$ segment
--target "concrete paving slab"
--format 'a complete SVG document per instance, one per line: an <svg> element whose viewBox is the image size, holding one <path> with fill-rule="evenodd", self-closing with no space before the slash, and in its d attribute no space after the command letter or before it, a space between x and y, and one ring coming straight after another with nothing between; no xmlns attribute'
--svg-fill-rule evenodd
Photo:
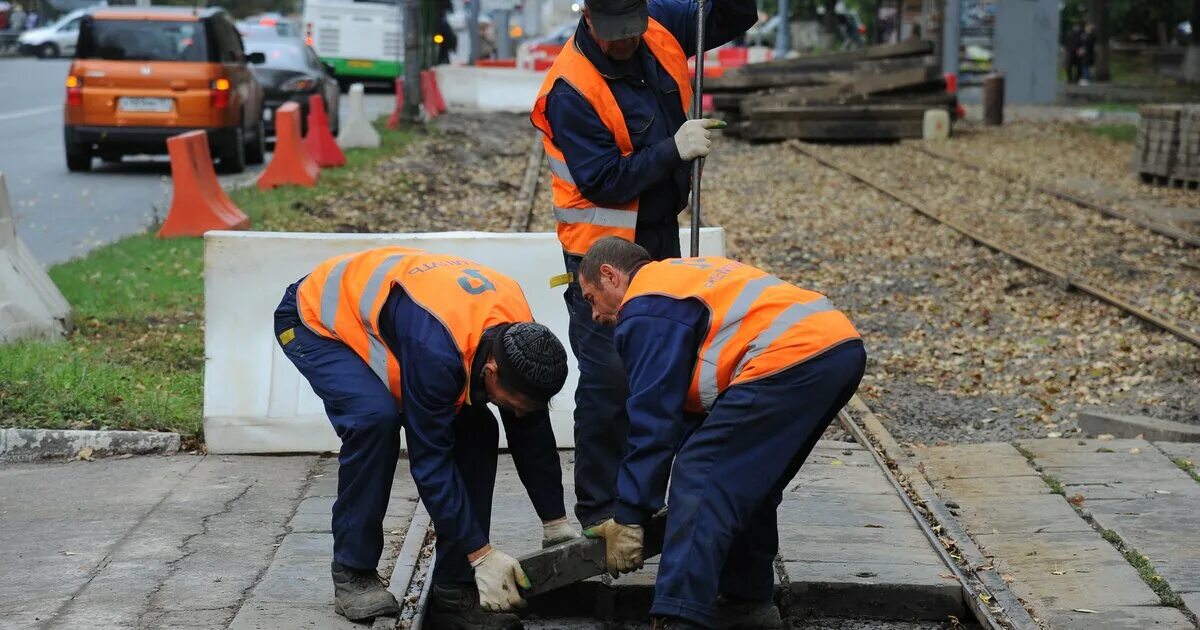
<svg viewBox="0 0 1200 630"><path fill-rule="evenodd" d="M240 610L237 616L228 626L228 630L278 630L282 629L363 630L366 626L349 621L334 612L331 589L328 604L319 606L305 605L281 605L273 603L249 602Z"/></svg>
<svg viewBox="0 0 1200 630"><path fill-rule="evenodd" d="M17 622L38 620L47 628L135 628L147 618L187 610L198 612L197 618L231 618L243 592L269 564L275 542L300 498L300 492L315 458L230 458L179 456L0 466L0 522L0 591L0 618Z"/></svg>
<svg viewBox="0 0 1200 630"><path fill-rule="evenodd" d="M960 504L960 521L975 524L974 533L1007 534L1078 532L1092 533L1092 527L1081 519L1061 495L1053 494L1039 494L989 502Z"/></svg>
<svg viewBox="0 0 1200 630"><path fill-rule="evenodd" d="M1150 445L1146 440L1138 439L1116 439L1110 440L1088 439L1052 438L1029 440L1021 442L1022 447L1033 453L1037 460L1056 453L1069 453L1073 452L1084 453L1094 452L1098 449L1109 449L1115 451L1126 451L1131 448L1145 448Z"/></svg>
<svg viewBox="0 0 1200 630"><path fill-rule="evenodd" d="M1153 444L1171 459L1180 459L1192 462L1195 465L1200 465L1200 444L1196 443L1166 442L1164 441L1157 441Z"/></svg>
<svg viewBox="0 0 1200 630"><path fill-rule="evenodd" d="M1051 494L1052 490L1039 475L1022 475L1011 477L964 478L942 479L931 482L931 486L943 499L954 500L962 496L989 495L1016 497L1030 497Z"/></svg>
<svg viewBox="0 0 1200 630"><path fill-rule="evenodd" d="M1141 606L1137 607L1099 608L1093 613L1083 613L1070 609L1052 609L1051 613L1054 623L1053 627L1067 630L1194 630L1194 626L1179 609L1156 606Z"/></svg>

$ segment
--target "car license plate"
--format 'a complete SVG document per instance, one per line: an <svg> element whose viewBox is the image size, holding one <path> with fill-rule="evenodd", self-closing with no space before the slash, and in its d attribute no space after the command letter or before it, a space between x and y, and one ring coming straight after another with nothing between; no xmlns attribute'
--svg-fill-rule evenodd
<svg viewBox="0 0 1200 630"><path fill-rule="evenodd" d="M120 110L127 112L150 112L163 113L172 111L173 107L173 100L168 98L127 97L123 97L118 100Z"/></svg>
<svg viewBox="0 0 1200 630"><path fill-rule="evenodd" d="M374 62L367 60L348 60L348 66L352 68L367 69L373 68Z"/></svg>

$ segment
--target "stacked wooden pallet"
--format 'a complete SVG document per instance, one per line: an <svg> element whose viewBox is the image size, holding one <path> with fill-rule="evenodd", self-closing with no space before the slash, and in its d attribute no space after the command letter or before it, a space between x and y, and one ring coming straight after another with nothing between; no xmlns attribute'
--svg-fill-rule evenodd
<svg viewBox="0 0 1200 630"><path fill-rule="evenodd" d="M792 138L811 140L890 140L921 137L925 110L942 107L952 113L957 104L956 96L947 92L946 80L930 42L913 41L828 54L746 65L706 82L706 91L712 94L714 106L731 125L731 132L750 140L778 140Z"/></svg>
<svg viewBox="0 0 1200 630"><path fill-rule="evenodd" d="M1152 105L1140 107L1140 118L1136 137L1133 167L1145 183L1192 188L1200 187L1200 106L1178 105Z"/></svg>

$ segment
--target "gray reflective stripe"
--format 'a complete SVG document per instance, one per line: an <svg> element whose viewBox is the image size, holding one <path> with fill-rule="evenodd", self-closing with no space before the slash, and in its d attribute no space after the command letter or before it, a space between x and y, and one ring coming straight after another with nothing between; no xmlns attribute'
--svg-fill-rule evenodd
<svg viewBox="0 0 1200 630"><path fill-rule="evenodd" d="M347 258L336 263L327 276L325 283L322 289L319 318L323 326L330 332L334 332L337 318L337 313L341 295L341 281L346 267L351 259Z"/></svg>
<svg viewBox="0 0 1200 630"><path fill-rule="evenodd" d="M698 388L701 403L705 409L710 409L719 394L717 363L722 350L737 329L753 304L766 288L783 283L773 275L764 275L746 283L723 318L720 328L714 336L712 343L701 357Z"/></svg>
<svg viewBox="0 0 1200 630"><path fill-rule="evenodd" d="M780 313L767 329L763 331L751 341L744 356L737 365L733 373L734 378L739 374L749 362L760 354L784 333L798 323L814 314L835 310L830 301L823 297L811 302L793 304Z"/></svg>
<svg viewBox="0 0 1200 630"><path fill-rule="evenodd" d="M550 169L553 174L560 179L574 186L575 183L566 163L551 156L547 155L547 157Z"/></svg>
<svg viewBox="0 0 1200 630"><path fill-rule="evenodd" d="M609 227L636 229L637 215L636 211L613 209L597 207L568 209L555 206L554 211L556 219L560 222L571 224L588 224Z"/></svg>
<svg viewBox="0 0 1200 630"><path fill-rule="evenodd" d="M369 354L368 363L371 369L385 384L389 384L388 375L388 355L385 345L374 328L375 323L371 309L383 287L384 280L406 254L396 254L386 258L372 273L360 298L359 309L359 315L365 326L368 336Z"/></svg>

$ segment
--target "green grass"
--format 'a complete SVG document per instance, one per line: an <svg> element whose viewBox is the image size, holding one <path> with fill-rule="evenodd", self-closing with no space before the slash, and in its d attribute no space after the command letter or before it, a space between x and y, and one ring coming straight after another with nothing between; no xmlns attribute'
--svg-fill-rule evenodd
<svg viewBox="0 0 1200 630"><path fill-rule="evenodd" d="M1088 125L1082 127L1087 133L1106 138L1117 142L1133 144L1135 141L1137 130L1135 125L1131 124L1103 124L1101 125Z"/></svg>
<svg viewBox="0 0 1200 630"><path fill-rule="evenodd" d="M1059 479L1051 475L1043 473L1042 477L1044 481L1053 493L1065 496L1065 488Z"/></svg>
<svg viewBox="0 0 1200 630"><path fill-rule="evenodd" d="M1122 553L1129 564L1135 568L1142 579L1155 593L1160 599L1161 605L1179 608L1184 608L1184 603L1181 597L1175 593L1167 581L1155 569L1148 556L1143 555L1134 548L1128 547L1118 533L1110 529L1105 529L1102 533L1103 538L1118 549Z"/></svg>
<svg viewBox="0 0 1200 630"><path fill-rule="evenodd" d="M1182 458L1173 458L1172 461L1182 470L1198 482L1200 482L1200 474L1197 470L1195 462Z"/></svg>
<svg viewBox="0 0 1200 630"><path fill-rule="evenodd" d="M52 267L48 273L73 307L74 331L58 342L23 342L3 348L0 358L0 427L172 430L194 439L201 431L204 350L203 345L203 244L200 238L157 240L150 231L98 248L85 257ZM299 231L326 228L321 219L301 210L301 204L321 196L354 189L364 170L377 160L401 153L413 134L382 130L383 146L378 150L350 150L346 168L325 170L316 189L286 188L263 192L251 187L233 192L231 198L252 220L254 229Z"/></svg>

